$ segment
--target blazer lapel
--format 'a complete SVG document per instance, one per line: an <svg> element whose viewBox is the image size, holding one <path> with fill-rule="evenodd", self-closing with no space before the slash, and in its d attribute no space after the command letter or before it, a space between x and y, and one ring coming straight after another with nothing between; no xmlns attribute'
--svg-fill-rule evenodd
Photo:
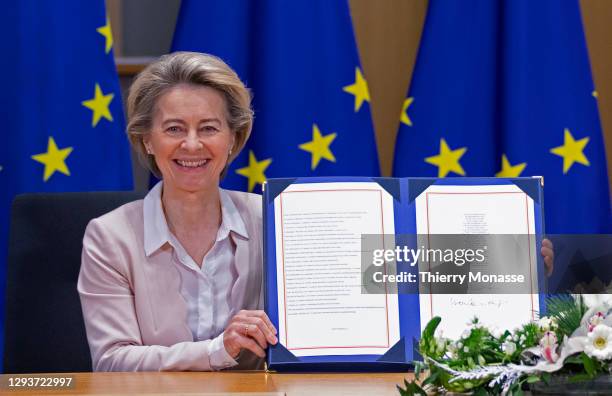
<svg viewBox="0 0 612 396"><path fill-rule="evenodd" d="M180 276L173 262L172 254L173 250L170 246L166 245L151 255L148 262L143 267L148 281L146 286L148 294L154 330L156 337L169 343L175 343L181 341L193 340L193 336L187 324L187 305L180 292Z"/></svg>
<svg viewBox="0 0 612 396"><path fill-rule="evenodd" d="M262 278L261 269L253 262L258 261L249 254L249 240L245 239L236 233L231 232L232 239L236 247L235 254L235 266L237 273L237 279L231 291L231 296L232 316L242 309L253 310L259 308L259 297Z"/></svg>

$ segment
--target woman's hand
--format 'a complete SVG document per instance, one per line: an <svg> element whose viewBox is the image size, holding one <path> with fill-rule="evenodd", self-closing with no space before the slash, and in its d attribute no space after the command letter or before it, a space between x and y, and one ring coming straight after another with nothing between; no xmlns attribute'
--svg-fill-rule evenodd
<svg viewBox="0 0 612 396"><path fill-rule="evenodd" d="M225 349L232 358L236 358L242 349L247 349L260 357L265 357L265 348L270 344L276 344L278 340L276 336L277 331L264 311L258 310L242 310L233 317L224 332L223 340Z"/></svg>
<svg viewBox="0 0 612 396"><path fill-rule="evenodd" d="M547 239L543 239L542 242L541 253L544 258L544 262L546 270L546 276L550 276L552 274L554 267L554 254L553 245L551 241Z"/></svg>

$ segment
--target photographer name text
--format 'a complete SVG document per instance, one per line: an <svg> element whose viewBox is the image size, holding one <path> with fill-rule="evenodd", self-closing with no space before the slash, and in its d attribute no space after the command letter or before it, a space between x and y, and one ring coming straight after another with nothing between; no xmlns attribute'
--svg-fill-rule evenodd
<svg viewBox="0 0 612 396"><path fill-rule="evenodd" d="M437 272L430 272L424 271L419 273L402 272L395 274L386 274L382 272L373 272L373 279L375 283L429 283L452 284L458 284L463 285L466 281L469 283L525 283L525 276L522 274L488 274L480 272L470 272L467 274L444 274Z"/></svg>

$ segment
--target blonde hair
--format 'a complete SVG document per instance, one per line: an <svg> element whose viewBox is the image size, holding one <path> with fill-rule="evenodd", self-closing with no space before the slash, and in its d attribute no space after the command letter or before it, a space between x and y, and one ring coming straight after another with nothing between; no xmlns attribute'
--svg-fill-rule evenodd
<svg viewBox="0 0 612 396"><path fill-rule="evenodd" d="M234 136L234 143L226 166L222 172L221 177L225 176L228 166L237 156L243 148L251 133L253 121L253 112L251 106L251 94L235 72L223 61L218 57L202 53L188 52L176 52L161 57L140 72L130 87L127 103L127 115L128 119L127 132L130 143L137 153L142 163L157 177L162 177L153 156L148 154L144 145L144 136L151 133L153 114L158 99L169 89L180 84L190 84L211 87L220 92L225 99L227 111L227 122Z"/></svg>

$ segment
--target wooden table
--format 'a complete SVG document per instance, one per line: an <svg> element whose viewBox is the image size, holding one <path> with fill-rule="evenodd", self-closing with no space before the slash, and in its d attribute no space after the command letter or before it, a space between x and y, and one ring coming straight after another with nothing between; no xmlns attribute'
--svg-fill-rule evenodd
<svg viewBox="0 0 612 396"><path fill-rule="evenodd" d="M8 390L5 386L0 390L0 394L5 395L83 394L112 395L123 394L138 395L163 394L171 395L192 394L225 394L255 392L265 395L346 395L399 395L395 385L402 383L405 378L410 380L413 375L409 373L366 373L289 374L254 372L167 372L160 373L145 372L141 373L92 373L46 374L56 376L73 376L74 388L70 389L54 390L38 388L34 389ZM0 376L1 384L6 384L9 376L15 377L16 375L5 374ZM43 376L43 374L32 374L32 376Z"/></svg>

